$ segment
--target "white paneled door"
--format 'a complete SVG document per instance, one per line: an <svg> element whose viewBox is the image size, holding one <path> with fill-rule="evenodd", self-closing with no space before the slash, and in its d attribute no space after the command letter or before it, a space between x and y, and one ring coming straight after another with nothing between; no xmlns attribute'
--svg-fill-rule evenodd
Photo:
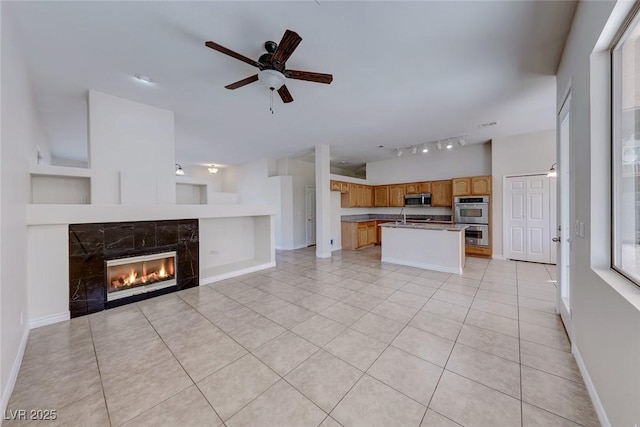
<svg viewBox="0 0 640 427"><path fill-rule="evenodd" d="M316 245L316 198L315 187L309 187L305 187L306 223L306 240L307 246Z"/></svg>
<svg viewBox="0 0 640 427"><path fill-rule="evenodd" d="M550 179L545 174L528 176L518 176L506 178L505 193L505 226L506 246L505 257L509 259L545 263L551 263L550 238Z"/></svg>

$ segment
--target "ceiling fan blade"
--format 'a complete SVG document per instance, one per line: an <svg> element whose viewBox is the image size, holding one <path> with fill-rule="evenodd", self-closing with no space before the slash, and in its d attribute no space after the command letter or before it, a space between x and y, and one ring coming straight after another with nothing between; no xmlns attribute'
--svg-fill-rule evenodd
<svg viewBox="0 0 640 427"><path fill-rule="evenodd" d="M237 59L256 67L260 67L261 65L260 63L240 54L211 41L205 41L205 45L210 48Z"/></svg>
<svg viewBox="0 0 640 427"><path fill-rule="evenodd" d="M284 103L288 103L293 102L293 99L285 84L279 90L278 88L278 92L281 98Z"/></svg>
<svg viewBox="0 0 640 427"><path fill-rule="evenodd" d="M273 55L272 61L276 66L280 65L283 66L284 64L292 54L302 40L302 38L295 32L287 29L284 34L281 41Z"/></svg>
<svg viewBox="0 0 640 427"><path fill-rule="evenodd" d="M331 74L327 74L311 72L295 70L286 70L284 73L287 78L309 81L319 83L330 84L334 78Z"/></svg>
<svg viewBox="0 0 640 427"><path fill-rule="evenodd" d="M258 80L258 74L251 76L231 84L225 86L225 88L232 90L236 89L256 81Z"/></svg>

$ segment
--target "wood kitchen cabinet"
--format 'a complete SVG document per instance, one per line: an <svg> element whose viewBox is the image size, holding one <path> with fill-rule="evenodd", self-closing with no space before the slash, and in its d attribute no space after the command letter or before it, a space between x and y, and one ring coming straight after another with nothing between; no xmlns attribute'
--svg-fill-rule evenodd
<svg viewBox="0 0 640 427"><path fill-rule="evenodd" d="M374 186L374 207L389 207L389 186L387 185Z"/></svg>
<svg viewBox="0 0 640 427"><path fill-rule="evenodd" d="M330 190L333 191L341 191L341 182L332 180L330 182Z"/></svg>
<svg viewBox="0 0 640 427"><path fill-rule="evenodd" d="M452 207L452 180L441 180L431 182L431 191L432 197L431 202L431 206Z"/></svg>
<svg viewBox="0 0 640 427"><path fill-rule="evenodd" d="M491 195L492 185L492 176L478 176L471 178L471 195Z"/></svg>
<svg viewBox="0 0 640 427"><path fill-rule="evenodd" d="M363 188L363 207L373 207L374 205L374 188L371 186L364 185Z"/></svg>
<svg viewBox="0 0 640 427"><path fill-rule="evenodd" d="M466 177L464 178L454 178L452 181L452 196L465 196L471 194L471 177Z"/></svg>
<svg viewBox="0 0 640 427"><path fill-rule="evenodd" d="M389 185L389 205L387 206L394 207L405 207L405 184L395 184L393 185Z"/></svg>
<svg viewBox="0 0 640 427"><path fill-rule="evenodd" d="M405 184L405 194L422 194L431 192L431 182L417 182L413 183Z"/></svg>
<svg viewBox="0 0 640 427"><path fill-rule="evenodd" d="M373 245L377 243L377 239L376 220L371 221L353 222L341 222L342 236L342 249L347 250L354 250Z"/></svg>

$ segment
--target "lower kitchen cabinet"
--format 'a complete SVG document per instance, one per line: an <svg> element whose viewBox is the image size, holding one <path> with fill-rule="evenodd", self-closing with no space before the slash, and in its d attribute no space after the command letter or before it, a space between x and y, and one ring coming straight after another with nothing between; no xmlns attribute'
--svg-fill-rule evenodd
<svg viewBox="0 0 640 427"><path fill-rule="evenodd" d="M341 245L343 250L354 250L373 245L377 243L377 231L376 220L371 221L355 222L341 222L341 228L342 232Z"/></svg>

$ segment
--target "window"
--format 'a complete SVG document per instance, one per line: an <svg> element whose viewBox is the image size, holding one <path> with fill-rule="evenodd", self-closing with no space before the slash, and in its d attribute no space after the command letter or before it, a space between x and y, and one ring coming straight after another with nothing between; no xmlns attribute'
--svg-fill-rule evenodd
<svg viewBox="0 0 640 427"><path fill-rule="evenodd" d="M613 186L612 201L613 205L612 216L613 222L612 267L640 286L640 15L636 6L631 16L626 22L612 51L612 71L613 85L612 98L613 128L612 159Z"/></svg>

